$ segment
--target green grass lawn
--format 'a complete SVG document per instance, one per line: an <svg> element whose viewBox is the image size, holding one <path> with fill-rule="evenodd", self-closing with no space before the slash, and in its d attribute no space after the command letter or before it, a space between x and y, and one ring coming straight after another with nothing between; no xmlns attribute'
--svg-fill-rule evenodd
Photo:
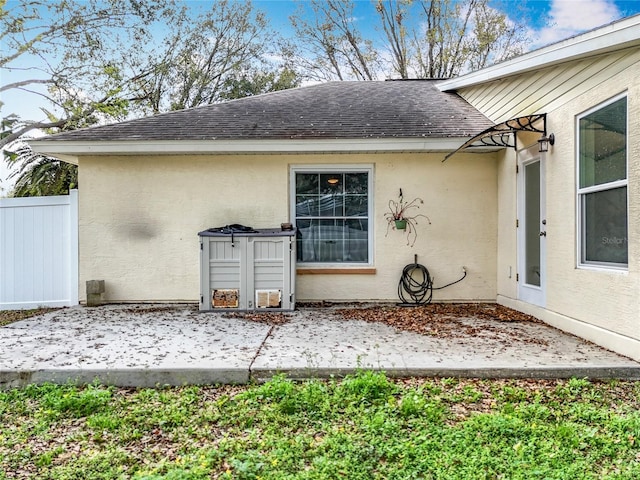
<svg viewBox="0 0 640 480"><path fill-rule="evenodd" d="M640 479L640 383L624 382L593 383L583 380L558 381L425 379L391 380L379 373L362 372L342 380L294 382L280 376L263 385L142 389L123 389L94 385L82 388L48 385L0 392L0 479L19 478L54 479L194 479L225 478L250 479L405 479L417 478L466 479Z"/></svg>

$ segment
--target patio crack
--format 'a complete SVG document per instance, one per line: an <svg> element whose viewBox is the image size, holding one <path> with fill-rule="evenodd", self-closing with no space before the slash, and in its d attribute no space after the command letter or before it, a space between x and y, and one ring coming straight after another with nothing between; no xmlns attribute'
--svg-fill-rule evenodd
<svg viewBox="0 0 640 480"><path fill-rule="evenodd" d="M275 327L275 325L271 325L269 329L263 340L257 350L251 361L249 366L248 373L249 379L253 379L253 366L256 360L261 353L262 350L265 344L270 337Z"/></svg>

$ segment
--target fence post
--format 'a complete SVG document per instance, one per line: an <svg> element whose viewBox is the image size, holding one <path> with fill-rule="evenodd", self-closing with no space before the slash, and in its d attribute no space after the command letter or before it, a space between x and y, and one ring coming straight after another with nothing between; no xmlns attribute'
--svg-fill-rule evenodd
<svg viewBox="0 0 640 480"><path fill-rule="evenodd" d="M79 206L78 202L79 198L77 188L69 191L70 208L69 209L70 217L69 221L70 235L70 250L69 254L70 262L69 288L70 296L70 306L79 305L79 216Z"/></svg>

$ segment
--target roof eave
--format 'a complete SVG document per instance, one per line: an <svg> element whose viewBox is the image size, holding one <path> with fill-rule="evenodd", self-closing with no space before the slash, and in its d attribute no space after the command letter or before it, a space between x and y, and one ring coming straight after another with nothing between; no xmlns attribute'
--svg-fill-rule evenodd
<svg viewBox="0 0 640 480"><path fill-rule="evenodd" d="M463 88L538 69L573 60L628 48L640 45L640 15L635 15L560 42L541 48L507 61L458 77L438 83L437 87L442 91L453 91Z"/></svg>
<svg viewBox="0 0 640 480"><path fill-rule="evenodd" d="M372 139L272 140L220 140L214 141L152 140L102 141L61 141L41 139L28 141L35 152L56 157L76 165L80 156L107 155L153 155L252 154L265 153L269 154L288 153L360 153L383 152L442 152L454 150L466 141L469 137L451 137L447 138L402 138Z"/></svg>

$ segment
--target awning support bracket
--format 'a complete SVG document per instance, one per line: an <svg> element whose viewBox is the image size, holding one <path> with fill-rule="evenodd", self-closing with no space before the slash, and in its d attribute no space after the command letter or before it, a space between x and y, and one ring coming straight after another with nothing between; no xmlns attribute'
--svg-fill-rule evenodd
<svg viewBox="0 0 640 480"><path fill-rule="evenodd" d="M470 148L484 147L488 146L493 147L504 147L516 149L516 132L522 131L540 133L546 136L546 114L542 113L514 118L495 125L477 134L454 151L446 155L443 162L455 154L463 150ZM542 128L536 127L539 122L542 122Z"/></svg>

